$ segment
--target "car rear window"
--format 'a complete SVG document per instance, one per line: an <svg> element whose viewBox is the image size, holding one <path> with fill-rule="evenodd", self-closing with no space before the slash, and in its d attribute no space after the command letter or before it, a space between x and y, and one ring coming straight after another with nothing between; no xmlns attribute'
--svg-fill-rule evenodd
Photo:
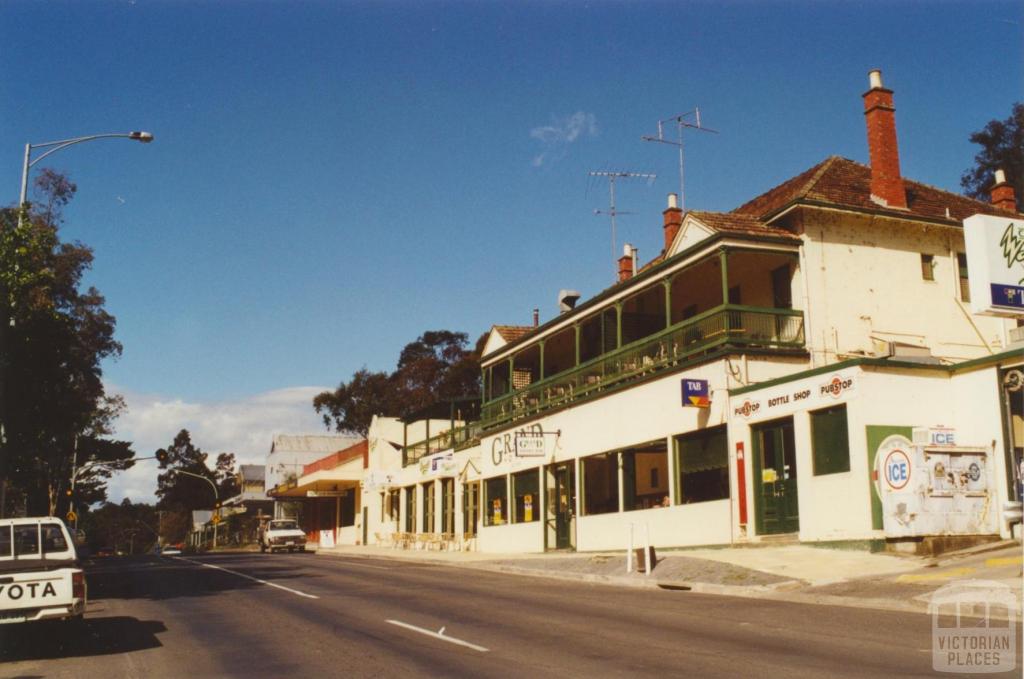
<svg viewBox="0 0 1024 679"><path fill-rule="evenodd" d="M66 552L68 549L68 545L60 526L56 524L42 524L41 528L43 551L44 554L60 552Z"/></svg>
<svg viewBox="0 0 1024 679"><path fill-rule="evenodd" d="M12 551L11 526L0 526L0 558L8 558L12 556Z"/></svg>
<svg viewBox="0 0 1024 679"><path fill-rule="evenodd" d="M34 524L30 525L19 525L13 526L14 548L15 556L22 556L27 555L38 556L40 551L39 548L39 532L38 525Z"/></svg>

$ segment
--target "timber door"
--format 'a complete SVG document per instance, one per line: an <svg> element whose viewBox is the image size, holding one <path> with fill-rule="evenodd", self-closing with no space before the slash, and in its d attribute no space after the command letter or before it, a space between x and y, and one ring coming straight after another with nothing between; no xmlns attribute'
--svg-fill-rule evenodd
<svg viewBox="0 0 1024 679"><path fill-rule="evenodd" d="M548 550L563 549L575 550L575 470L573 460L555 465L551 465L546 468L546 509L545 530L546 546Z"/></svg>
<svg viewBox="0 0 1024 679"><path fill-rule="evenodd" d="M797 468L795 458L795 443L792 418L785 418L753 427L754 462L756 513L756 527L758 534L770 534L793 533L799 531L799 521L797 483Z"/></svg>

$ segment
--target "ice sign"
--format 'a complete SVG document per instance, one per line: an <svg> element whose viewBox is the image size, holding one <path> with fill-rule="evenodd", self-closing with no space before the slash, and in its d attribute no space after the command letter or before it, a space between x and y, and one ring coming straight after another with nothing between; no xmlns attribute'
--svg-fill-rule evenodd
<svg viewBox="0 0 1024 679"><path fill-rule="evenodd" d="M885 481L891 490L901 490L909 483L911 470L911 464L910 459L906 452L898 448L890 451L883 462L883 472Z"/></svg>

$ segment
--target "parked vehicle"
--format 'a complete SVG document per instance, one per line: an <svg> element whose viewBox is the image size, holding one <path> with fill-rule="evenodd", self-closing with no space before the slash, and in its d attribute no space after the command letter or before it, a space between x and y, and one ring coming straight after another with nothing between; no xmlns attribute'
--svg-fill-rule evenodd
<svg viewBox="0 0 1024 679"><path fill-rule="evenodd" d="M27 622L51 619L66 619L79 622L84 616L87 600L87 587L84 573L78 566L78 558L72 538L64 523L60 519L52 517L0 519L0 624Z"/></svg>
<svg viewBox="0 0 1024 679"><path fill-rule="evenodd" d="M296 551L305 551L306 535L298 526L297 521L290 519L276 519L268 522L261 527L259 540L261 552L283 550L290 552Z"/></svg>

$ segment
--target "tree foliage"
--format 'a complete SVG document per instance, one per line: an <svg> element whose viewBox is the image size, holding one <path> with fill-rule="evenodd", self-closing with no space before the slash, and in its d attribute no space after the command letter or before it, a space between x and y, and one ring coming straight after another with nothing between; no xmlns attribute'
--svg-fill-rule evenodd
<svg viewBox="0 0 1024 679"><path fill-rule="evenodd" d="M81 526L85 531L88 545L92 552L107 548L130 554L147 553L157 542L161 524L161 520L155 507L149 504L134 504L127 498L119 504L107 502L89 514L87 520L83 519Z"/></svg>
<svg viewBox="0 0 1024 679"><path fill-rule="evenodd" d="M156 493L159 499L157 508L171 513L175 518L168 517L164 524L165 537L173 543L185 538L190 521L179 520L180 515L190 517L192 511L213 508L216 500L222 501L238 493L234 453L221 453L215 458L212 470L206 463L210 456L192 443L190 433L183 428L175 437L171 445L156 452L162 472L158 476L158 485ZM213 492L216 485L216 498Z"/></svg>
<svg viewBox="0 0 1024 679"><path fill-rule="evenodd" d="M365 368L356 372L348 382L342 382L336 390L319 393L312 402L317 413L322 415L325 426L366 436L373 415L401 416L419 408L434 403L478 394L480 377L479 360L484 336L471 351L468 347L467 333L440 330L426 332L402 349L395 372L370 372Z"/></svg>
<svg viewBox="0 0 1024 679"><path fill-rule="evenodd" d="M1014 104L1011 114L1006 120L992 120L983 129L973 133L969 138L971 142L980 145L981 149L975 157L975 165L961 176L961 184L967 195L980 200L988 200L990 190L994 183L994 173L998 168L1005 171L1007 180L1014 188L1018 211L1024 210L1024 103L1019 102Z"/></svg>
<svg viewBox="0 0 1024 679"><path fill-rule="evenodd" d="M44 169L34 183L41 200L27 209L21 225L15 208L0 209L0 415L5 435L0 464L0 503L17 505L29 514L52 514L65 511L76 439L79 466L96 461L114 462L113 468L127 468L133 455L129 442L108 441L112 422L125 405L120 399L106 395L102 381L101 361L121 355L121 346L114 338L115 318L104 309L105 298L94 288L82 289L82 278L93 262L93 251L81 243L61 242L59 230L64 210L77 188L61 174ZM92 469L77 489L85 503L105 500L105 486L111 470Z"/></svg>

